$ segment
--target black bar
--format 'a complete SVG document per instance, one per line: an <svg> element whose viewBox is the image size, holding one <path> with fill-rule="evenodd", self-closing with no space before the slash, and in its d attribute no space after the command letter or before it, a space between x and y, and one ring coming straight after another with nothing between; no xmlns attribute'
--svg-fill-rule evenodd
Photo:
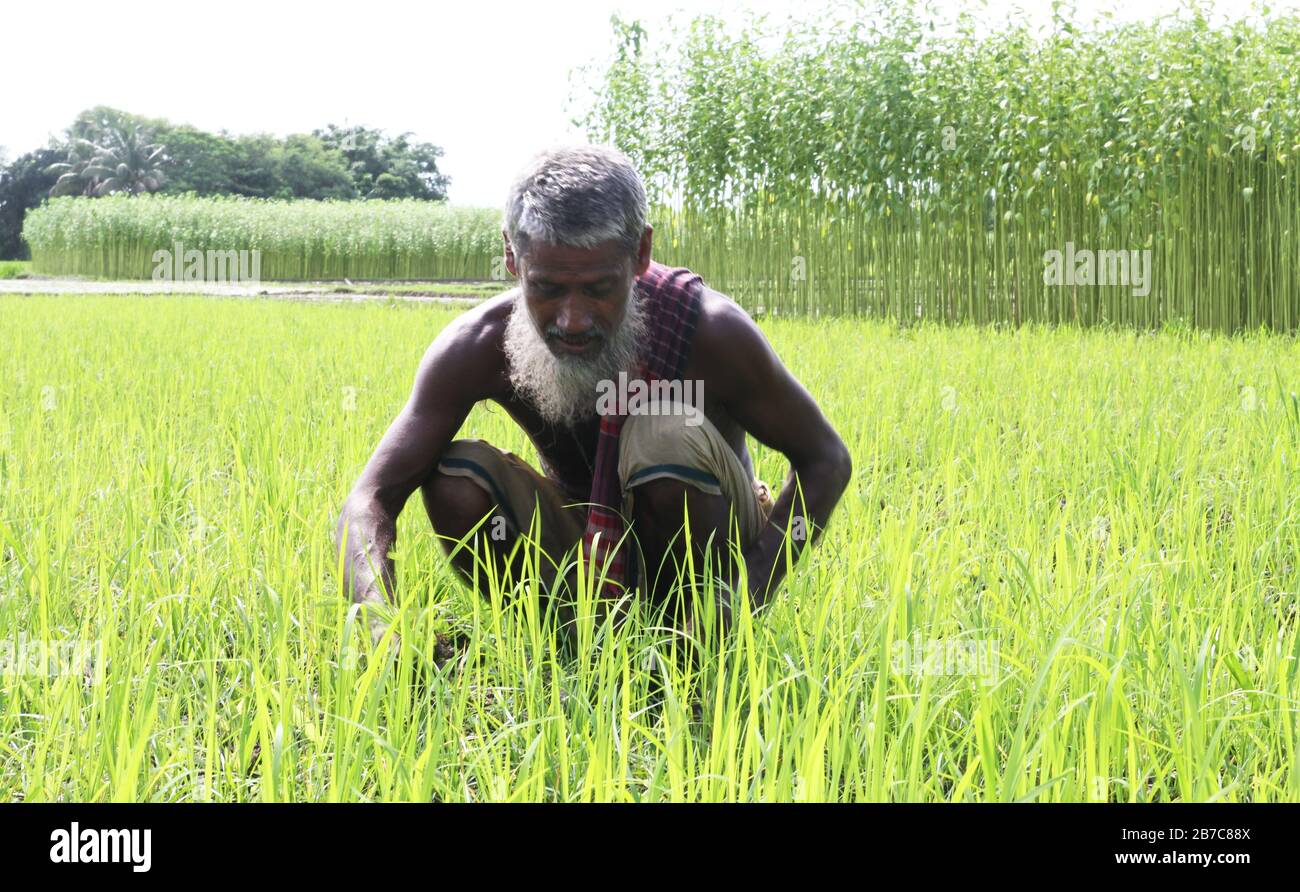
<svg viewBox="0 0 1300 892"><path fill-rule="evenodd" d="M885 880L887 869L922 870L927 877L1075 876L1207 872L1225 878L1258 868L1284 869L1294 864L1295 830L1300 806L1220 804L1066 805L575 805L325 804L277 805L91 804L12 804L0 806L0 855L8 869L49 875L111 875L128 882L158 878L365 879L391 882L413 870L435 882L449 868L482 872L482 879L580 877L608 858L624 861L626 876L682 877L689 861L693 880L703 871L734 879L743 874L769 875L774 868L817 876L832 868L869 882ZM114 863L54 862L51 855L75 823L83 846L120 845L121 859ZM123 836L104 837L106 830L148 829L149 871L134 871L131 856L143 861L143 833L132 850Z"/></svg>

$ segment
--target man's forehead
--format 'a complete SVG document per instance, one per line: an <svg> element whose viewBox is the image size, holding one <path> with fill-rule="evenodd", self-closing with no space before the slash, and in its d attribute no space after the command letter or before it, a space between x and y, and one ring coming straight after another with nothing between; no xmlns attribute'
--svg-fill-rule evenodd
<svg viewBox="0 0 1300 892"><path fill-rule="evenodd" d="M616 240L611 239L591 247L584 247L536 241L521 259L524 273L529 281L555 281L587 283L604 278L621 276L627 273L629 258L625 248Z"/></svg>
<svg viewBox="0 0 1300 892"><path fill-rule="evenodd" d="M625 264L609 260L587 261L556 261L552 260L538 261L530 260L526 263L525 276L531 282L561 281L570 282L593 282L609 278L616 278L626 273Z"/></svg>

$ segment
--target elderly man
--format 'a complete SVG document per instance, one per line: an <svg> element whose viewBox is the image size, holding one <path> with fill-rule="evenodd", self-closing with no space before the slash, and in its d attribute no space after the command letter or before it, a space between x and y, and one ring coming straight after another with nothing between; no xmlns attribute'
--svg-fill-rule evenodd
<svg viewBox="0 0 1300 892"><path fill-rule="evenodd" d="M460 575L472 585L485 579L488 561L499 579L520 578L527 553L515 543L534 532L543 554L542 586L553 595L574 584L577 550L607 596L636 590L656 600L674 596L690 548L696 569L709 566L717 592L736 593L742 557L752 607L761 609L785 574L788 547L796 554L824 528L851 475L850 454L811 396L786 369L749 316L731 299L705 286L697 275L652 261L644 184L626 156L601 146L571 146L544 151L530 162L511 188L503 226L505 264L519 286L461 315L438 335L422 358L409 399L381 440L345 503L337 530L355 600L364 604L394 597L393 547L397 517L410 495L420 488L430 521ZM499 405L527 434L542 461L540 473L518 457L481 440L455 438L472 406L485 400ZM745 434L785 454L791 468L776 501L754 476ZM728 624L732 598L720 598L718 616ZM371 620L377 637L384 625Z"/></svg>

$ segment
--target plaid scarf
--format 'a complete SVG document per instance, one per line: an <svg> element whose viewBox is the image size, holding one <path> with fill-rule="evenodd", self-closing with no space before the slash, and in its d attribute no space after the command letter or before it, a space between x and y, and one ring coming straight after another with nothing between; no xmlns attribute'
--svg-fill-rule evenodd
<svg viewBox="0 0 1300 892"><path fill-rule="evenodd" d="M652 261L645 274L638 278L637 285L649 323L648 341L640 362L639 377L647 382L679 379L687 360L701 305L702 279L684 268L672 268ZM601 416L590 499L591 506L583 539L584 552L589 566L594 565L597 579L606 567L604 594L615 597L624 587L628 570L627 547L623 541L626 524L621 512L622 494L618 473L620 435L626 418L626 406L619 405L617 413Z"/></svg>

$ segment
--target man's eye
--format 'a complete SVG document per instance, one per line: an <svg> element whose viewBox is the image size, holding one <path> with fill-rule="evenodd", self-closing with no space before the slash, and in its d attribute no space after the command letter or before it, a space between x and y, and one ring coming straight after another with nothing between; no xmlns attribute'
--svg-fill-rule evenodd
<svg viewBox="0 0 1300 892"><path fill-rule="evenodd" d="M587 290L588 294L594 297L605 297L611 292L612 286L608 283L602 283L589 287Z"/></svg>

